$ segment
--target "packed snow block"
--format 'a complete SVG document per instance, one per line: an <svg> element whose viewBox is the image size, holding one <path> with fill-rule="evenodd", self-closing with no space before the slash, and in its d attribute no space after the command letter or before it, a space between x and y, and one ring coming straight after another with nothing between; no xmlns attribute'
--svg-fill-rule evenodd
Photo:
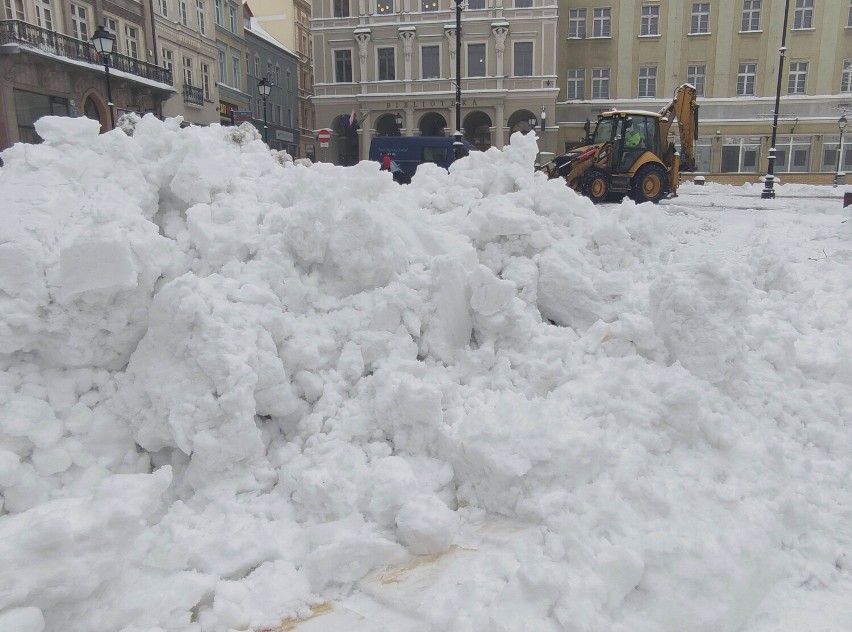
<svg viewBox="0 0 852 632"><path fill-rule="evenodd" d="M68 301L83 293L95 290L110 293L134 289L137 285L137 274L132 252L127 242L100 240L96 241L78 241L69 246L62 248L60 252L60 262L61 300Z"/></svg>
<svg viewBox="0 0 852 632"><path fill-rule="evenodd" d="M605 300L604 294L596 287L595 279L603 274L588 263L577 248L565 246L547 249L539 259L539 273L537 297L538 307L542 316L557 324L583 331L599 320L610 322L614 319L613 308Z"/></svg>
<svg viewBox="0 0 852 632"><path fill-rule="evenodd" d="M44 116L35 122L35 129L39 136L48 144L65 144L80 147L89 147L95 143L100 133L101 126L99 121L85 117Z"/></svg>
<svg viewBox="0 0 852 632"><path fill-rule="evenodd" d="M45 620L42 612L39 608L31 607L19 607L0 612L0 630L6 630L10 632L42 632L45 627Z"/></svg>
<svg viewBox="0 0 852 632"><path fill-rule="evenodd" d="M38 290L43 283L40 267L31 250L21 243L5 243L0 245L0 298L4 293L11 297L33 294Z"/></svg>
<svg viewBox="0 0 852 632"><path fill-rule="evenodd" d="M441 361L452 362L460 350L469 345L473 327L470 310L470 289L467 282L467 273L461 262L445 256L436 258L433 263L433 275L429 300L430 316L424 320L424 330L421 339L421 353L428 354Z"/></svg>
<svg viewBox="0 0 852 632"><path fill-rule="evenodd" d="M460 526L460 520L457 514L450 509L434 495L425 495L411 499L403 506L397 516L396 521L399 536L402 541L413 554L438 554L447 550L453 542Z"/></svg>
<svg viewBox="0 0 852 632"><path fill-rule="evenodd" d="M722 382L729 376L735 376L743 365L746 348L747 317L749 312L748 294L752 284L749 273L744 273L721 262L707 260L695 263L671 266L651 284L649 291L651 317L658 335L665 343L672 361L679 361L683 367L698 377L714 384Z"/></svg>

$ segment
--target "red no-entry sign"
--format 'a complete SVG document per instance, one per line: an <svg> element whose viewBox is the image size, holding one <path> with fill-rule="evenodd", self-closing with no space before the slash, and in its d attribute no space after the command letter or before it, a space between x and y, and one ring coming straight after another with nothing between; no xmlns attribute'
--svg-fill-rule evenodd
<svg viewBox="0 0 852 632"><path fill-rule="evenodd" d="M317 135L317 140L322 143L326 143L330 141L331 135L328 130L320 130Z"/></svg>

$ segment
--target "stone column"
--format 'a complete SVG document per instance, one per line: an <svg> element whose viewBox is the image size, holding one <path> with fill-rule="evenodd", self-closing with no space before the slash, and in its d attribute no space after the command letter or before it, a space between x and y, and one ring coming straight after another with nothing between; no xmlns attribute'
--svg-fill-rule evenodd
<svg viewBox="0 0 852 632"><path fill-rule="evenodd" d="M495 106L494 135L493 144L497 149L502 149L504 145L504 105L500 103Z"/></svg>

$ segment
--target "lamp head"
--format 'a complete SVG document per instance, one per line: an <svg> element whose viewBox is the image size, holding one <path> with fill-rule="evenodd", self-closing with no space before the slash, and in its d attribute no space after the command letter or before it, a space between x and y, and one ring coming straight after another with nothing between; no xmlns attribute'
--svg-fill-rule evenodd
<svg viewBox="0 0 852 632"><path fill-rule="evenodd" d="M395 116L395 122L398 127L401 127L403 122L403 118L399 112Z"/></svg>
<svg viewBox="0 0 852 632"><path fill-rule="evenodd" d="M841 116L839 120L838 121L838 127L841 131L842 130L846 127L847 123L847 120L845 116Z"/></svg>
<svg viewBox="0 0 852 632"><path fill-rule="evenodd" d="M96 30L91 39L93 45L98 53L102 55L108 55L112 53L114 49L116 40L115 36L104 28L104 26L99 26Z"/></svg>
<svg viewBox="0 0 852 632"><path fill-rule="evenodd" d="M271 85L267 79L264 78L259 81L258 86L258 91L260 95L264 98L268 97L271 91Z"/></svg>

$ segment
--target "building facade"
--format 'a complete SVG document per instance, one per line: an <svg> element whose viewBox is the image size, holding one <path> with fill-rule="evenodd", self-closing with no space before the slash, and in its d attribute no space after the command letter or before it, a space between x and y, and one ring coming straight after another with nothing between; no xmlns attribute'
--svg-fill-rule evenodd
<svg viewBox="0 0 852 632"><path fill-rule="evenodd" d="M729 181L752 181L767 171L783 31L785 0L717 0L698 2L675 0L559 0L559 101L557 109L560 148L582 138L585 120L595 121L598 113L616 107L657 111L667 103L678 85L687 82L697 86L699 105L698 172L727 175ZM789 0L788 30L781 74L781 93L777 131L775 172L784 181L829 182L837 170L852 170L852 153L844 140L843 157L839 163L839 118L852 112L852 1Z"/></svg>
<svg viewBox="0 0 852 632"><path fill-rule="evenodd" d="M295 156L315 159L315 142L313 130L313 106L311 102L313 91L313 67L312 42L310 29L311 7L309 0L252 0L251 7L254 19L259 26L287 48L298 54L298 65L296 73L298 87L298 119L300 127L299 144Z"/></svg>
<svg viewBox="0 0 852 632"><path fill-rule="evenodd" d="M219 122L224 125L230 125L242 118L251 118L252 96L249 92L255 88L245 86L247 80L246 71L249 62L247 46L244 35L244 21L242 4L232 0L213 0L217 55L217 81Z"/></svg>
<svg viewBox="0 0 852 632"><path fill-rule="evenodd" d="M162 114L166 117L182 116L186 124L198 124L205 125L219 121L216 84L218 58L215 29L212 16L212 4L210 0L154 0L154 27L156 35L156 45L152 45L155 55L159 56L158 63L171 70L177 95L164 103Z"/></svg>
<svg viewBox="0 0 852 632"><path fill-rule="evenodd" d="M298 154L299 140L297 70L298 63L296 54L279 42L264 30L251 15L248 5L244 5L245 15L245 37L248 51L246 91L252 90L252 118L254 123L264 135L264 139L272 149L285 150L293 156ZM265 79L271 86L269 95L265 100L257 89L261 79Z"/></svg>
<svg viewBox="0 0 852 632"><path fill-rule="evenodd" d="M0 150L19 142L40 142L34 127L35 120L45 115L86 116L100 121L104 130L108 130L123 112L162 114L162 104L174 94L172 72L154 63L151 17L147 3L134 0L115 0L100 2L60 0L6 0L0 22L0 115ZM95 31L101 24L116 38L115 49L109 57L109 75L90 41ZM109 107L108 92L112 95L113 108Z"/></svg>
<svg viewBox="0 0 852 632"><path fill-rule="evenodd" d="M530 121L538 127L544 111L546 124L542 145L556 142L555 118L557 91L557 5L550 0L468 0L461 19L462 30L457 41L455 1L447 0L312 0L312 22L315 79L313 99L317 128L330 129L333 137L327 149L320 149L320 159L349 165L367 158L371 139L376 135L452 135L457 128L469 141L481 149L504 146L513 130L527 131ZM460 120L456 121L456 46L461 48L461 89Z"/></svg>

